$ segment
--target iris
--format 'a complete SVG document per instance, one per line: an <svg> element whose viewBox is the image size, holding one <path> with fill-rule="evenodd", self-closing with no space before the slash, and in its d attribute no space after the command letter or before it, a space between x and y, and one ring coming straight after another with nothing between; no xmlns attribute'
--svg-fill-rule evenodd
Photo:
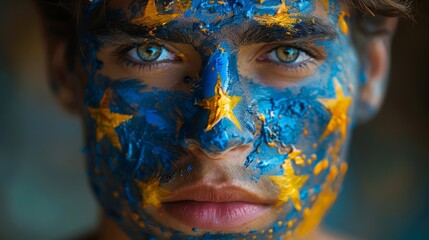
<svg viewBox="0 0 429 240"><path fill-rule="evenodd" d="M300 51L297 49L292 47L284 46L283 46L276 49L276 55L279 60L284 63L292 63L296 61L300 55Z"/></svg>
<svg viewBox="0 0 429 240"><path fill-rule="evenodd" d="M161 56L162 52L162 48L160 45L152 43L148 43L143 45L142 45L137 48L137 54L141 61L146 62L151 62L155 61Z"/></svg>

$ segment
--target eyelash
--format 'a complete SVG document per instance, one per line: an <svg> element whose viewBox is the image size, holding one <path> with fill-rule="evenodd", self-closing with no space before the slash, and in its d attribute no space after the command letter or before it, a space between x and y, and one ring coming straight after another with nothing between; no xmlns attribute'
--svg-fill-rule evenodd
<svg viewBox="0 0 429 240"><path fill-rule="evenodd" d="M156 68L158 68L164 65L170 64L170 63L166 61L162 61L150 63L143 63L137 62L132 60L127 56L129 52L130 51L135 48L139 47L143 44L131 44L124 46L120 47L115 51L114 56L116 56L118 60L118 64L123 65L134 71L150 71ZM161 44L159 44L160 46L165 48L165 46Z"/></svg>
<svg viewBox="0 0 429 240"><path fill-rule="evenodd" d="M144 63L140 63L132 60L127 57L128 52L137 47L141 46L141 44L132 44L121 47L116 51L114 55L118 57L118 64L124 65L128 68L134 71L150 71L160 67L164 65L165 66L171 63L163 61L165 62ZM284 71L292 71L297 72L304 71L309 69L309 64L314 64L318 65L316 61L324 58L321 54L317 54L310 50L305 48L294 46L290 46L306 54L311 57L315 61L309 60L302 63L296 64L290 64L271 61L266 61L267 64L270 64ZM279 46L272 49L265 54L267 54L282 46ZM164 47L163 45L160 46Z"/></svg>
<svg viewBox="0 0 429 240"><path fill-rule="evenodd" d="M298 64L292 64L278 63L274 62L270 63L273 64L277 67L282 68L288 70L296 71L305 70L309 68L309 66L307 66L311 63L310 61L306 61L306 62Z"/></svg>
<svg viewBox="0 0 429 240"><path fill-rule="evenodd" d="M120 58L119 56L119 64L124 64L129 68L132 70L143 71L149 71L169 63L164 62L148 63L141 63L133 61L129 59L125 56L121 56Z"/></svg>
<svg viewBox="0 0 429 240"><path fill-rule="evenodd" d="M312 64L318 65L317 61L322 60L325 58L322 54L316 53L313 51L309 49L301 47L295 46L288 46L294 48L308 55L311 59L299 64L293 64L283 63L271 61L264 61L268 64L274 65L276 67L284 71L293 71L297 72L302 71L309 70L309 65ZM271 52L276 50L278 48L283 46L287 46L287 45L281 45L276 47L272 48L267 52L265 54L271 53Z"/></svg>

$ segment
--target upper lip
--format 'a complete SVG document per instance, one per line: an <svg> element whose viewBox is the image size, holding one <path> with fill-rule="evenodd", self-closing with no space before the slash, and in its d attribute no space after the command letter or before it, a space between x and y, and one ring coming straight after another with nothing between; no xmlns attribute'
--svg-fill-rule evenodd
<svg viewBox="0 0 429 240"><path fill-rule="evenodd" d="M225 202L242 202L258 204L272 204L274 201L264 198L262 195L252 191L247 190L241 187L235 186L224 186L218 187L207 185L197 185L195 186L187 187L179 190L175 192L170 196L162 201L165 203L169 203L173 202L186 201L211 202L216 202L220 203Z"/></svg>

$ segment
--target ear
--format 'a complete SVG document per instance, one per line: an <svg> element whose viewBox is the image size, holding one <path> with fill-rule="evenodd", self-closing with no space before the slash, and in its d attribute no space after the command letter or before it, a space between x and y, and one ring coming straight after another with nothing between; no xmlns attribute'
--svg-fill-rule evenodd
<svg viewBox="0 0 429 240"><path fill-rule="evenodd" d="M54 37L48 38L47 42L48 62L47 60L48 68L49 82L53 92L63 107L70 112L74 114L78 114L81 113L83 102L83 96L82 83L84 80L82 75L79 70L79 65L76 60L75 51L70 51L71 46L67 41L62 38Z"/></svg>
<svg viewBox="0 0 429 240"><path fill-rule="evenodd" d="M381 107L385 94L390 68L390 49L392 37L397 24L397 18L383 18L383 21L377 23L378 25L376 29L372 26L368 28L363 37L359 38L366 43L360 45L363 50L363 54L361 54L361 71L360 90L357 115L358 122L365 122L375 115ZM372 32L367 32L369 28Z"/></svg>

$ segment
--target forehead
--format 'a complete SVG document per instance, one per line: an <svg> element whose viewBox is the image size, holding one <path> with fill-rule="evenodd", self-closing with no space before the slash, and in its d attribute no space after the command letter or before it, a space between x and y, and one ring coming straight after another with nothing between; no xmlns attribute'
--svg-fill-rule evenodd
<svg viewBox="0 0 429 240"><path fill-rule="evenodd" d="M111 10L122 11L122 16L126 16L130 22L150 28L154 28L163 26L174 20L175 22L186 21L202 22L210 25L228 22L238 24L242 21L251 20L255 20L264 25L279 25L285 27L291 27L300 23L300 18L313 16L323 19L328 19L330 14L334 13L333 9L338 9L341 1L337 0L161 0L108 0L104 6ZM100 1L93 1L92 5L101 4Z"/></svg>
<svg viewBox="0 0 429 240"><path fill-rule="evenodd" d="M117 9L133 7L143 7L152 3L154 3L159 7L163 6L165 11L174 10L178 10L182 11L192 9L196 9L205 10L211 13L224 14L230 11L238 12L240 9L245 11L250 9L254 11L274 9L281 5L285 5L294 10L303 11L310 11L314 5L320 5L328 6L338 1L339 0L161 0L107 0L107 6L113 9ZM91 4L102 4L101 1L91 1Z"/></svg>
<svg viewBox="0 0 429 240"><path fill-rule="evenodd" d="M339 32L338 13L342 8L340 0L191 0L97 0L92 0L88 9L92 12L88 14L90 22L89 29L93 36L103 37L106 41L112 38L116 41L126 40L130 38L160 38L168 41L184 43L194 45L203 45L208 42L211 47L227 40L235 45L279 41L295 41L323 39L332 39Z"/></svg>

